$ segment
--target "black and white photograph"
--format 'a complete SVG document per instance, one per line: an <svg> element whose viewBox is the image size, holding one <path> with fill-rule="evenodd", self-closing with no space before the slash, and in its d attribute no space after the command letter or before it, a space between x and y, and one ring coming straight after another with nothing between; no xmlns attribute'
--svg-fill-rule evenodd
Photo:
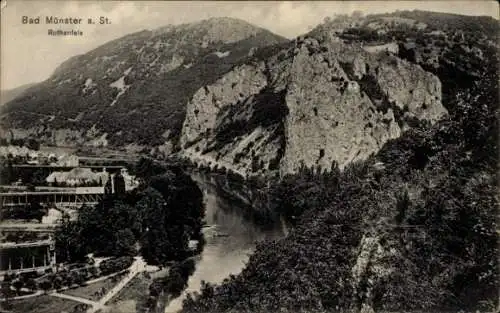
<svg viewBox="0 0 500 313"><path fill-rule="evenodd" d="M0 0L0 313L499 313L499 151L499 4L495 1L248 1Z"/></svg>

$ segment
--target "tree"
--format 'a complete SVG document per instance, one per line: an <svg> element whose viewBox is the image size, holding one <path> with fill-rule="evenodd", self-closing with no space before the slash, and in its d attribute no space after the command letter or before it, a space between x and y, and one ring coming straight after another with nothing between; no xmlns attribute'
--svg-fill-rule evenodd
<svg viewBox="0 0 500 313"><path fill-rule="evenodd" d="M163 264L168 261L184 259L188 252L188 243L190 239L199 239L204 215L203 198L201 191L191 178L177 168L170 168L160 175L152 176L146 183L150 186L143 191L141 198L136 205L136 211L143 216L143 227L144 232L141 238L141 253L147 261L156 264ZM145 173L149 172L147 168L142 168Z"/></svg>
<svg viewBox="0 0 500 313"><path fill-rule="evenodd" d="M136 205L136 210L144 216L143 225L143 230L144 232L140 239L141 245L141 254L148 263L153 264L161 264L169 259L168 255L170 243L164 224L166 211L166 204L165 200L159 192L152 188L148 188L142 192L142 196Z"/></svg>
<svg viewBox="0 0 500 313"><path fill-rule="evenodd" d="M65 276L64 277L65 284L69 287L73 286L76 282L75 281L75 276L70 273L72 272L67 272Z"/></svg>
<svg viewBox="0 0 500 313"><path fill-rule="evenodd" d="M364 13L363 12L359 10L356 10L352 12L351 17L355 19L361 19L364 15Z"/></svg>
<svg viewBox="0 0 500 313"><path fill-rule="evenodd" d="M71 221L68 219L63 219L62 223L55 232L56 250L58 257L61 261L72 262L76 262L84 259L86 254L87 254L88 238L82 236L82 224L77 221ZM85 216L89 209L88 207L83 207L80 211L81 215Z"/></svg>
<svg viewBox="0 0 500 313"><path fill-rule="evenodd" d="M29 215L31 219L36 219L40 221L41 223L43 216L45 216L47 214L47 210L42 207L41 204L34 199L33 198L30 202L30 205L28 206L29 214L27 214L28 217Z"/></svg>
<svg viewBox="0 0 500 313"><path fill-rule="evenodd" d="M113 192L112 184L110 176L108 174L108 178L106 182L104 187L104 191L105 195L109 195L108 196L112 194Z"/></svg>
<svg viewBox="0 0 500 313"><path fill-rule="evenodd" d="M127 255L131 256L135 255L136 251L135 250L135 239L134 235L130 229L126 227L126 229L119 230L116 234L115 250L114 255Z"/></svg>
<svg viewBox="0 0 500 313"><path fill-rule="evenodd" d="M158 280L154 280L153 283L150 284L149 288L149 292L150 296L155 297L159 297L163 290L164 281L160 279L161 280L156 279Z"/></svg>
<svg viewBox="0 0 500 313"><path fill-rule="evenodd" d="M27 148L37 151L40 149L40 144L37 140L33 138L29 138L26 142L25 144Z"/></svg>
<svg viewBox="0 0 500 313"><path fill-rule="evenodd" d="M39 186L46 185L46 178L47 176L43 170L44 169L37 169L39 170L35 171L31 179L31 183L36 186Z"/></svg>
<svg viewBox="0 0 500 313"><path fill-rule="evenodd" d="M85 282L85 278L79 270L74 270L70 272L69 275L71 278L71 279L75 284L80 285L84 282Z"/></svg>
<svg viewBox="0 0 500 313"><path fill-rule="evenodd" d="M13 293L10 287L12 287L11 286L10 282L6 281L2 281L1 284L1 291L5 298L7 299L11 297Z"/></svg>
<svg viewBox="0 0 500 313"><path fill-rule="evenodd" d="M138 162L134 168L132 172L134 174L142 180L146 182L147 181L152 177L156 175L158 175L165 172L166 170L165 168L153 160L149 158L144 158L143 156Z"/></svg>
<svg viewBox="0 0 500 313"><path fill-rule="evenodd" d="M34 184L30 182L27 182L26 185L26 189L29 191L35 191L36 189Z"/></svg>
<svg viewBox="0 0 500 313"><path fill-rule="evenodd" d="M201 228L205 213L203 203L203 194L196 184L188 175L177 169L168 171L166 173L152 177L150 185L161 193L167 204L168 212L166 223L172 223L176 225L186 225L190 238L199 232Z"/></svg>
<svg viewBox="0 0 500 313"><path fill-rule="evenodd" d="M141 226L141 217L137 212L135 207L129 205L124 201L128 198L118 199L108 195L102 200L95 207L85 206L80 209L79 215L77 221L64 221L56 233L56 247L62 257L72 261L80 261L84 260L86 254L92 252L98 255L106 256L121 255L135 255L135 243L140 236Z"/></svg>
<svg viewBox="0 0 500 313"><path fill-rule="evenodd" d="M125 182L123 176L122 177L121 173L116 173L113 179L114 185L114 191L115 195L120 196L120 197L125 195L126 190L125 186Z"/></svg>
<svg viewBox="0 0 500 313"><path fill-rule="evenodd" d="M99 268L102 274L105 275L124 270L128 268L132 265L133 261L133 258L129 256L124 256L122 257L114 258L106 260L100 263Z"/></svg>
<svg viewBox="0 0 500 313"><path fill-rule="evenodd" d="M8 157L7 161L2 162L1 166L0 175L0 180L2 184L10 184L14 179L15 181L16 177L12 164L12 159Z"/></svg>

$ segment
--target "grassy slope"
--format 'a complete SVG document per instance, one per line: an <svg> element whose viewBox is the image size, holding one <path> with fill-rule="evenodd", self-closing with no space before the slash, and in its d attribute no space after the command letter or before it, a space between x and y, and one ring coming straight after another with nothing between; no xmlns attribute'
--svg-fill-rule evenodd
<svg viewBox="0 0 500 313"><path fill-rule="evenodd" d="M119 275L119 276L109 278L95 283L89 284L89 285L67 290L62 292L64 294L70 295L87 299L94 301L98 301L101 297L94 294L102 288L104 287L105 293L112 289L123 277Z"/></svg>
<svg viewBox="0 0 500 313"><path fill-rule="evenodd" d="M32 298L16 301L12 301L13 306L10 310L16 313L24 313L28 312L33 313L49 313L70 312L76 307L80 303L69 300L46 295L38 297Z"/></svg>

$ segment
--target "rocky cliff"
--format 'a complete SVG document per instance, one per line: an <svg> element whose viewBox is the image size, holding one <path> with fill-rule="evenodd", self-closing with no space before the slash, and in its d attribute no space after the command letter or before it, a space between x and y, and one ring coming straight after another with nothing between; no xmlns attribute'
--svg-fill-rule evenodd
<svg viewBox="0 0 500 313"><path fill-rule="evenodd" d="M213 166L226 167L245 175L270 170L279 170L282 174L295 172L302 166L329 169L335 161L342 167L355 160L363 159L375 152L388 140L399 136L401 132L414 123L423 121L434 122L447 112L441 103L441 85L439 79L418 66L386 53L368 53L359 46L346 44L328 32L313 36L299 38L278 53L264 60L254 59L237 67L213 83L198 90L189 102L180 140L183 155L195 161Z"/></svg>

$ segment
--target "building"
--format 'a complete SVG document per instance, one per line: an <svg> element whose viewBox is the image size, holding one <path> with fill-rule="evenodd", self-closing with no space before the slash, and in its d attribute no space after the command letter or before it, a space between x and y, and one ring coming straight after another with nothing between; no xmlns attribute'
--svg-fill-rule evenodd
<svg viewBox="0 0 500 313"><path fill-rule="evenodd" d="M79 167L71 169L70 171L57 171L53 172L46 178L46 182L53 185L64 183L64 185L69 186L76 186L92 184L93 185L104 185L108 177L108 173L103 171L101 172L95 172L88 168L77 168Z"/></svg>
<svg viewBox="0 0 500 313"><path fill-rule="evenodd" d="M398 54L399 51L399 47L397 43L393 42L390 42L392 43L388 43L379 45L367 45L363 46L364 50L370 53L373 53L386 52L394 54Z"/></svg>
<svg viewBox="0 0 500 313"><path fill-rule="evenodd" d="M64 156L60 156L57 162L57 165L61 166L72 167L77 167L79 164L79 160L78 156L74 155L62 155Z"/></svg>
<svg viewBox="0 0 500 313"><path fill-rule="evenodd" d="M55 224L3 223L0 226L0 235L2 238L0 245L0 276L13 273L21 273L37 271L42 272L51 268L55 271L57 259L56 261L55 242L53 235L55 228Z"/></svg>
<svg viewBox="0 0 500 313"><path fill-rule="evenodd" d="M0 244L0 275L4 275L7 273L20 273L38 271L43 271L47 269L56 267L56 262L55 241L51 238L49 239L36 241L16 243L10 242Z"/></svg>

